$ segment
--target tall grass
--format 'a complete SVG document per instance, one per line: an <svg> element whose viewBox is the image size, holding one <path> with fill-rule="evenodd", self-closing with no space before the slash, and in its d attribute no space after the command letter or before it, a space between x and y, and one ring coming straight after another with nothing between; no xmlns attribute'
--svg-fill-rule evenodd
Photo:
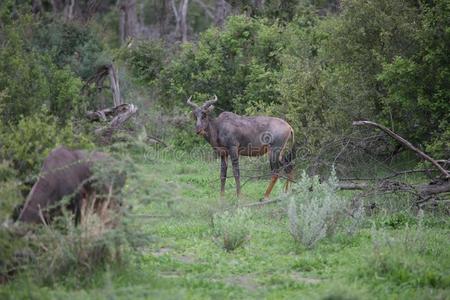
<svg viewBox="0 0 450 300"><path fill-rule="evenodd" d="M227 251L232 251L243 245L247 241L250 239L250 231L252 226L251 215L249 210L244 208L239 208L232 212L230 211L225 211L221 213L214 214L213 219L213 234L217 242Z"/></svg>

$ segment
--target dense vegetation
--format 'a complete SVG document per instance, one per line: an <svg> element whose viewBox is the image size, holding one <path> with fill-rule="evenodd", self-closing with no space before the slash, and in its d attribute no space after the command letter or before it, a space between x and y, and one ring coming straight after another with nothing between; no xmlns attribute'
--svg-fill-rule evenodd
<svg viewBox="0 0 450 300"><path fill-rule="evenodd" d="M450 159L450 1L365 0L167 1L141 0L123 1L7 1L0 2L0 223L7 224L15 206L21 203L38 175L42 161L56 145L107 151L123 162L129 178L123 192L126 209L120 227L107 231L95 219L87 227L74 227L68 215L56 224L35 230L32 234L16 238L5 224L0 230L0 298L131 298L266 298L387 299L443 299L450 296L450 278L448 194L432 207L417 206L412 193L368 194L355 206L359 193L338 191L339 178L359 176L386 176L404 166L412 170L430 168L388 137L352 127L353 120L371 120L387 126L435 158ZM260 208L240 207L261 199L268 173L267 159L242 159L245 180L242 200L233 196L234 183L228 179L226 199L219 200L219 166L206 142L195 135L186 100L190 95L197 104L217 94L216 115L225 110L245 115L269 115L284 118L294 127L297 151L297 182L286 196L277 185L274 195L277 203ZM90 122L85 113L114 106L108 79L93 81L103 66L115 66L123 101L137 105L140 112L108 140L100 138L96 129L106 124ZM414 173L404 182L423 183L428 179Z"/></svg>

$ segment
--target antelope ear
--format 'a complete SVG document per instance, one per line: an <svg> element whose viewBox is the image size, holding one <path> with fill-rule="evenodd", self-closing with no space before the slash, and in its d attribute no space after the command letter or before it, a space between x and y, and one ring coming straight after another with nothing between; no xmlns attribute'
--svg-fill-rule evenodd
<svg viewBox="0 0 450 300"><path fill-rule="evenodd" d="M210 105L206 110L207 113L209 113L213 111L214 107L214 105Z"/></svg>

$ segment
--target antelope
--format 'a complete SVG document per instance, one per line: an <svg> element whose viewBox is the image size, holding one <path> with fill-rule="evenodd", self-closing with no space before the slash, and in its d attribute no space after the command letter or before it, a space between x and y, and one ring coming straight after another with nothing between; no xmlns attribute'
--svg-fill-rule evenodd
<svg viewBox="0 0 450 300"><path fill-rule="evenodd" d="M82 150L73 150L63 147L58 147L52 151L44 161L41 170L41 174L31 190L17 218L17 221L28 223L50 223L59 212L57 205L62 203L64 197L70 198L67 208L74 213L76 225L80 222L82 217L82 208L89 195L93 195L97 192L101 195L108 195L112 191L119 192L124 185L126 176L124 173L108 172L108 178L98 181L94 173L95 168L95 164L109 165L115 163L113 159L106 153L94 151L90 152ZM113 195L111 205L119 201Z"/></svg>
<svg viewBox="0 0 450 300"><path fill-rule="evenodd" d="M291 161L294 154L292 150L288 155L284 156L285 149L290 138L294 146L294 132L291 126L285 121L277 117L257 116L251 117L245 116L241 116L231 112L222 112L216 119L210 115L214 108L214 103L218 100L216 96L199 106L191 101L192 95L187 99L187 104L192 107L193 116L196 120L196 133L204 137L221 159L221 171L220 173L221 185L220 195L224 196L227 175L228 157L230 157L233 169L233 173L236 184L236 193L239 198L241 193L239 161L239 156L261 156L268 153L269 157L271 172L271 179L264 195L264 199L268 199L277 180L282 168L288 176L284 189L286 192L290 182L293 178L293 166Z"/></svg>

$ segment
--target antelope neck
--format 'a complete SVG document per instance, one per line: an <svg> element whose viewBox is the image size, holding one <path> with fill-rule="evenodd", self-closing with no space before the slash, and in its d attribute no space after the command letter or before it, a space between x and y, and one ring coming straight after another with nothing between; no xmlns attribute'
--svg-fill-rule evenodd
<svg viewBox="0 0 450 300"><path fill-rule="evenodd" d="M218 140L216 124L216 120L213 118L207 115L208 123L206 130L206 135L204 136L208 143L215 148L219 146L218 144Z"/></svg>

